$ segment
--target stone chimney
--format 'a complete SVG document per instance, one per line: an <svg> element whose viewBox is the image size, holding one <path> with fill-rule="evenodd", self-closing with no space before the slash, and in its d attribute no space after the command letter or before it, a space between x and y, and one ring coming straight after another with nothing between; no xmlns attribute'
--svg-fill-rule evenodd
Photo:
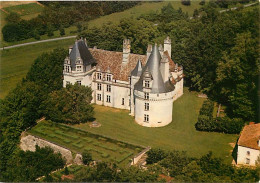
<svg viewBox="0 0 260 183"><path fill-rule="evenodd" d="M168 35L167 37L164 41L164 51L168 51L169 56L171 57L171 40Z"/></svg>
<svg viewBox="0 0 260 183"><path fill-rule="evenodd" d="M123 42L123 63L127 63L129 59L131 45L130 44L130 40L128 39L124 39Z"/></svg>
<svg viewBox="0 0 260 183"><path fill-rule="evenodd" d="M148 44L147 51L147 61L152 51L152 45L150 44Z"/></svg>
<svg viewBox="0 0 260 183"><path fill-rule="evenodd" d="M163 44L160 44L158 50L159 48L159 51L161 55L161 57L163 57L163 53L164 51L162 45Z"/></svg>

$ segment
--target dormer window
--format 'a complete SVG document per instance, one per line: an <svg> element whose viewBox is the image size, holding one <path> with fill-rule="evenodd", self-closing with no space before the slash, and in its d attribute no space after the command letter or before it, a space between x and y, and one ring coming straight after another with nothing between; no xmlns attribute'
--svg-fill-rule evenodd
<svg viewBox="0 0 260 183"><path fill-rule="evenodd" d="M109 81L111 81L111 75L109 74L106 75L106 80Z"/></svg>
<svg viewBox="0 0 260 183"><path fill-rule="evenodd" d="M97 73L97 79L100 80L102 79L102 74L101 73Z"/></svg>
<svg viewBox="0 0 260 183"><path fill-rule="evenodd" d="M77 71L81 71L81 66L77 66L76 69L77 67Z"/></svg>
<svg viewBox="0 0 260 183"><path fill-rule="evenodd" d="M145 88L149 88L150 86L150 81L145 81Z"/></svg>

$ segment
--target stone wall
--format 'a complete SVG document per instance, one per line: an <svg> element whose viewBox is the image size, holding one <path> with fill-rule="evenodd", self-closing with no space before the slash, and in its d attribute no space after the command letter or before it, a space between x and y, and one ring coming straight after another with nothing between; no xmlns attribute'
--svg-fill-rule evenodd
<svg viewBox="0 0 260 183"><path fill-rule="evenodd" d="M25 151L35 151L36 149L35 145L36 146L37 145L42 148L43 147L49 147L55 151L53 152L60 153L61 153L62 157L65 159L67 164L73 163L78 164L82 164L82 155L80 154L76 154L75 158L73 158L72 152L68 149L64 147L62 147L58 145L43 139L30 135L24 136L26 135L22 135L20 142L20 148Z"/></svg>
<svg viewBox="0 0 260 183"><path fill-rule="evenodd" d="M137 162L141 159L143 155L151 149L151 147L148 147L142 151L138 154L132 159L131 165L133 165L137 164Z"/></svg>

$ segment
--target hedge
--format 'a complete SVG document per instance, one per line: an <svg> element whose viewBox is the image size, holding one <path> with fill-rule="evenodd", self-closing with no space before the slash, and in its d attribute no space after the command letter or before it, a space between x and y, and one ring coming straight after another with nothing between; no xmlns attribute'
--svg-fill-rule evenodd
<svg viewBox="0 0 260 183"><path fill-rule="evenodd" d="M226 117L221 117L213 118L213 114L214 104L213 102L209 100L205 100L200 110L197 123L195 125L196 130L201 131L215 132L219 132L231 134L239 134L244 125L244 121L240 118L233 118L233 119Z"/></svg>

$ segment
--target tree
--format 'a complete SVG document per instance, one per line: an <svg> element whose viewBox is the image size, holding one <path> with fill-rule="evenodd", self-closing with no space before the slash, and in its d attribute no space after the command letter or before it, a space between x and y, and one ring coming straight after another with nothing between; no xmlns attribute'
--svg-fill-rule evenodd
<svg viewBox="0 0 260 183"><path fill-rule="evenodd" d="M181 0L181 3L186 6L190 6L191 3L190 0Z"/></svg>
<svg viewBox="0 0 260 183"><path fill-rule="evenodd" d="M66 165L64 172L65 175L69 175L69 171L67 166Z"/></svg>
<svg viewBox="0 0 260 183"><path fill-rule="evenodd" d="M153 148L147 152L148 157L147 158L146 160L147 164L151 164L156 163L163 159L167 156L166 152L161 149L155 148Z"/></svg>
<svg viewBox="0 0 260 183"><path fill-rule="evenodd" d="M259 69L259 61L258 52L259 48L256 40L251 38L251 33L237 34L236 42L235 46L231 50L231 54L224 53L223 56L218 65L217 72L217 82L218 86L222 85L221 93L226 99L228 103L228 107L227 111L230 116L240 117L246 120L257 120L258 109L257 88L257 84Z"/></svg>
<svg viewBox="0 0 260 183"><path fill-rule="evenodd" d="M93 161L92 156L90 152L84 151L82 154L82 158L83 162L85 165L89 165L91 161L92 162Z"/></svg>
<svg viewBox="0 0 260 183"><path fill-rule="evenodd" d="M61 27L59 31L60 31L60 35L63 36L65 35L65 31L63 27Z"/></svg>
<svg viewBox="0 0 260 183"><path fill-rule="evenodd" d="M36 150L35 152L18 150L15 155L8 163L7 174L9 178L9 180L16 181L27 181L31 182L37 180L35 179L41 176L46 175L47 175L52 171L61 168L65 165L65 161L62 158L61 154L59 153L54 153L54 151L48 147L44 148L40 148L36 145Z"/></svg>
<svg viewBox="0 0 260 183"><path fill-rule="evenodd" d="M203 6L205 4L205 0L201 0L201 2L199 4Z"/></svg>
<svg viewBox="0 0 260 183"><path fill-rule="evenodd" d="M74 123L86 122L92 119L94 113L93 106L90 105L92 98L92 91L90 87L82 86L76 83L73 85L70 84L60 90L50 93L46 100L44 101L42 106L43 112L47 118L52 120L56 122L67 123Z"/></svg>
<svg viewBox="0 0 260 183"><path fill-rule="evenodd" d="M76 26L77 26L77 31L80 33L82 30L82 26L79 22Z"/></svg>

